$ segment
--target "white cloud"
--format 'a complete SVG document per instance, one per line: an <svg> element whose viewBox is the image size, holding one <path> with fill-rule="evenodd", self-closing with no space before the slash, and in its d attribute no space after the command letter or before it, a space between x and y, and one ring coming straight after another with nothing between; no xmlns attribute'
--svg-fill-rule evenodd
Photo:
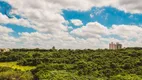
<svg viewBox="0 0 142 80"><path fill-rule="evenodd" d="M97 22L91 22L87 24L87 25L77 29L73 30L71 33L77 36L88 38L95 37L100 38L102 35L107 34L109 34L106 32L108 32L106 27L105 27L99 23Z"/></svg>
<svg viewBox="0 0 142 80"><path fill-rule="evenodd" d="M93 18L95 16L92 14L90 14L90 17Z"/></svg>
<svg viewBox="0 0 142 80"><path fill-rule="evenodd" d="M13 44L18 41L18 40L13 37L9 35L12 31L13 33L13 30L9 28L2 26L0 26L0 49L1 47L3 48L7 47L5 48L9 47L13 47Z"/></svg>
<svg viewBox="0 0 142 80"><path fill-rule="evenodd" d="M65 21L62 15L61 17L61 12L62 14L61 10L62 8L60 4L51 2L52 1L42 0L25 0L21 1L17 0L12 1L10 0L6 0L14 7L14 11L12 12L17 12L14 14L19 14L28 19L31 23L35 25L34 29L38 30L37 31L46 33L57 34L63 31L63 32L68 30L66 26L65 26L62 24L66 22L66 19ZM23 14L20 14L21 13Z"/></svg>
<svg viewBox="0 0 142 80"><path fill-rule="evenodd" d="M13 32L13 30L9 28L2 26L0 26L0 35L5 34L12 32Z"/></svg>
<svg viewBox="0 0 142 80"><path fill-rule="evenodd" d="M25 38L27 40L37 40L35 39L47 40L51 38L51 35L49 34L44 34L36 32L31 33L25 32L23 33L19 33L19 35L23 37L20 38Z"/></svg>
<svg viewBox="0 0 142 80"><path fill-rule="evenodd" d="M121 0L110 0L106 1L96 0L71 0L69 1L65 0L59 1L61 0L29 0L31 1L27 0L20 1L18 0L5 0L9 3L14 7L14 12L17 14L19 14L27 18L28 18L29 21L31 21L31 23L35 24L34 29L35 29L40 32L45 32L54 34L58 34L58 32L63 31L67 31L68 28L65 25L61 24L66 22L61 14L62 14L62 9L67 9L80 10L80 11L84 10L88 10L92 8L94 6L100 7L105 6L113 6L119 9L120 9L121 5L124 2ZM130 4L125 4L128 5ZM101 10L100 12L102 12ZM138 0L137 1L138 3Z"/></svg>
<svg viewBox="0 0 142 80"><path fill-rule="evenodd" d="M142 28L137 26L131 25L113 25L111 29L110 30L111 34L114 34L126 39L139 38L141 36L142 32Z"/></svg>
<svg viewBox="0 0 142 80"><path fill-rule="evenodd" d="M124 10L125 12L136 13L142 13L142 4L141 6L142 0L119 0L119 1L118 5L114 5L115 7L121 10Z"/></svg>
<svg viewBox="0 0 142 80"><path fill-rule="evenodd" d="M142 46L142 34L141 36L142 32L142 27L140 27L132 25L114 25L110 28L106 28L106 27L102 25L97 22L90 22L92 23L88 23L87 25L77 29L74 30L70 33L72 34L80 37L83 38L87 39L86 41L91 38L93 41L93 39L98 39L99 40L103 42L101 43L107 43L101 46L103 46L107 47L108 43L111 42L118 42L122 43L125 47L135 47L135 46L137 47ZM116 35L124 39L120 39L116 37L111 36L113 35ZM94 40L94 44L96 41ZM99 45L99 43L96 44Z"/></svg>
<svg viewBox="0 0 142 80"><path fill-rule="evenodd" d="M96 9L94 13L96 14L94 15L99 15L106 9Z"/></svg>
<svg viewBox="0 0 142 80"><path fill-rule="evenodd" d="M82 49L87 48L107 48L110 41L118 42L122 43L126 46L142 46L140 43L141 43L142 37L140 34L142 34L141 32L141 28L137 26L125 25L113 25L113 27L109 29L97 22L91 22L87 24L87 25L72 31L71 34L68 31L68 29L72 29L72 27L68 28L67 22L61 14L62 14L62 9L65 9L82 11L91 9L94 6L98 7L107 6L112 6L118 9L123 10L126 12L137 13L142 13L141 5L141 1L137 0L134 2L131 0L109 0L105 1L101 0L5 0L14 8L12 13L15 14L19 14L28 19L15 19L17 18L10 19L6 16L0 14L0 23L12 23L26 26L27 27L31 27L37 30L37 32L31 33L19 33L21 37L19 38L15 38L7 34L13 30L5 28L5 30L0 29L0 32L5 33L5 35L0 34L2 36L0 39L0 44L2 44L1 47L13 47L22 48L20 47L34 48L38 47L43 48L52 48L50 47L55 46L58 48L70 48L74 49L78 48ZM110 35L117 35L123 38L125 38L125 40L120 40L116 38L111 37ZM81 21L77 21L76 20L75 25L81 25L82 23ZM136 37L137 41L131 41L129 40ZM105 38L102 36L108 36L111 38ZM66 25L63 25L63 23L67 23ZM33 24L35 25L31 25L31 23ZM73 36L76 35L76 37Z"/></svg>
<svg viewBox="0 0 142 80"><path fill-rule="evenodd" d="M26 27L33 27L34 29L34 25L31 25L29 21L21 18L22 19L18 19L14 17L15 18L8 18L7 16L0 13L0 24L8 24L8 23L20 25Z"/></svg>
<svg viewBox="0 0 142 80"><path fill-rule="evenodd" d="M71 22L76 26L82 26L83 24L81 20L77 19L72 19Z"/></svg>

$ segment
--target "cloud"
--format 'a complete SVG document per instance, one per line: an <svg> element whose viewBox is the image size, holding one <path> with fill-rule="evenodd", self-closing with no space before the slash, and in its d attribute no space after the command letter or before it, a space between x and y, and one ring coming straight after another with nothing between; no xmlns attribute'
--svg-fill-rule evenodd
<svg viewBox="0 0 142 80"><path fill-rule="evenodd" d="M110 41L118 42L122 43L126 46L142 46L140 43L141 43L142 37L140 34L142 34L141 27L130 25L113 25L112 28L108 28L97 22L90 22L86 25L80 28L78 28L70 32L67 30L72 29L72 27L68 27L68 25L63 24L67 22L62 15L62 10L64 9L82 11L90 10L93 6L97 7L112 6L118 9L123 10L126 12L135 13L142 13L141 7L140 3L142 2L140 0L136 0L134 3L132 0L109 0L105 1L101 0L4 0L6 1L13 7L13 11L12 14L18 14L27 19L18 19L14 18L10 19L6 16L0 14L0 23L5 23L3 24L9 23L18 24L27 27L31 27L38 31L37 32L29 33L25 32L23 33L19 33L20 37L19 38L15 38L9 35L10 32L13 32L13 30L5 27L0 27L1 36L0 41L1 47L9 47L24 48L22 47L30 48L34 48L38 47L43 48L52 48L50 47L55 46L58 48L68 48L75 49L80 48L78 49L90 48L94 49L99 48L107 48ZM72 22L78 26L83 24L81 21L77 20ZM112 36L112 35L116 35L120 37L124 38L124 40L121 40ZM136 37L136 41L130 40ZM91 17L93 17L92 14Z"/></svg>
<svg viewBox="0 0 142 80"><path fill-rule="evenodd" d="M20 37L21 35L23 39L24 38L27 40L35 40L36 39L47 40L51 38L51 35L49 34L44 34L36 32L31 33L25 32L21 33L19 33Z"/></svg>
<svg viewBox="0 0 142 80"><path fill-rule="evenodd" d="M142 1L140 0L119 0L119 4L117 5L115 5L115 7L121 10L124 10L125 12L136 13L142 13L142 4L141 6Z"/></svg>
<svg viewBox="0 0 142 80"><path fill-rule="evenodd" d="M80 28L75 29L70 33L77 36L83 39L87 39L86 41L90 40L91 38L92 42L94 38L94 43L96 42L95 39L97 39L103 43L106 43L101 45L106 47L107 46L109 42L118 42L122 43L125 47L135 47L135 46L137 47L142 46L142 44L140 44L142 41L142 27L137 26L133 25L114 25L110 28L108 28L104 26L97 22L90 22L92 23L88 23L87 25ZM123 39L119 39L118 37L122 38ZM98 45L100 44L98 43L97 43ZM113 35L115 36L112 36Z"/></svg>
<svg viewBox="0 0 142 80"><path fill-rule="evenodd" d="M35 29L40 32L44 32L53 34L57 34L63 31L64 32L68 31L68 27L62 24L66 22L66 21L62 15L62 9L66 9L77 10L82 11L91 9L93 6L100 7L107 6L111 6L115 7L119 9L123 9L121 8L120 8L122 3L125 3L121 0L110 0L106 1L96 0L76 0L69 0L71 1L63 0L62 1L56 0L25 0L21 1L17 0L5 0L10 4L11 4L14 9L15 14L19 14L24 17L28 19L31 23L35 25L34 28ZM128 4L130 3L126 4L124 5L130 5ZM125 6L122 8L126 8ZM100 12L102 12L101 10Z"/></svg>
<svg viewBox="0 0 142 80"><path fill-rule="evenodd" d="M95 37L108 36L116 35L124 39L129 40L134 38L138 39L138 38L142 37L141 35L142 33L142 28L138 26L132 25L112 25L112 27L110 28L108 28L104 26L97 22L91 22L87 24L87 25L80 28L74 29L75 30L71 31L71 34L82 37L89 38Z"/></svg>
<svg viewBox="0 0 142 80"><path fill-rule="evenodd" d="M94 11L95 15L99 15L106 9L97 9Z"/></svg>
<svg viewBox="0 0 142 80"><path fill-rule="evenodd" d="M22 18L20 19L14 18L16 17L12 18L8 18L7 16L0 13L0 24L10 24L8 23L20 25L26 27L33 27L34 29L34 25L30 24L30 22L29 21Z"/></svg>
<svg viewBox="0 0 142 80"><path fill-rule="evenodd" d="M61 5L52 2L47 0L29 0L31 1L27 0L21 1L17 0L11 1L12 0L7 0L8 3L11 4L14 9L15 14L19 14L24 17L33 24L35 25L34 29L40 32L55 34L57 34L63 31L63 32L68 30L67 27L62 24L65 22L66 22L66 19L65 21L62 15L61 17L61 8L62 10ZM20 14L21 13L23 14Z"/></svg>
<svg viewBox="0 0 142 80"><path fill-rule="evenodd" d="M71 22L76 26L82 26L83 24L81 20L77 19L72 19Z"/></svg>
<svg viewBox="0 0 142 80"><path fill-rule="evenodd" d="M125 39L129 39L128 40L133 38L137 38L141 37L142 32L142 28L134 25L113 25L111 29L110 30L111 34L114 34L119 36Z"/></svg>
<svg viewBox="0 0 142 80"><path fill-rule="evenodd" d="M0 26L0 45L1 43L0 47L5 48L10 47L8 48L13 47L13 44L18 41L18 40L8 34L12 33L10 32L15 32L11 29L3 26Z"/></svg>
<svg viewBox="0 0 142 80"><path fill-rule="evenodd" d="M13 32L13 30L9 28L2 26L0 26L0 35L5 34L12 32Z"/></svg>
<svg viewBox="0 0 142 80"><path fill-rule="evenodd" d="M90 17L93 18L95 16L92 14L90 14Z"/></svg>
<svg viewBox="0 0 142 80"><path fill-rule="evenodd" d="M87 38L96 37L98 38L105 34L109 34L106 32L108 32L106 27L105 27L99 23L97 22L91 22L87 24L87 25L80 28L76 29L71 32L71 34L75 34L74 35Z"/></svg>

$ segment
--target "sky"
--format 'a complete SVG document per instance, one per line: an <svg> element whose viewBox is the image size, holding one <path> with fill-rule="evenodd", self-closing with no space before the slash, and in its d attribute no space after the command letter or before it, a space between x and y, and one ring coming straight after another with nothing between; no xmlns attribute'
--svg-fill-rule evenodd
<svg viewBox="0 0 142 80"><path fill-rule="evenodd" d="M0 48L40 48L49 49L53 47L54 46L59 49L95 49L102 48L100 49L108 48L109 43L112 42L117 42L121 43L124 47L142 47L142 4L141 6L142 0L0 0Z"/></svg>

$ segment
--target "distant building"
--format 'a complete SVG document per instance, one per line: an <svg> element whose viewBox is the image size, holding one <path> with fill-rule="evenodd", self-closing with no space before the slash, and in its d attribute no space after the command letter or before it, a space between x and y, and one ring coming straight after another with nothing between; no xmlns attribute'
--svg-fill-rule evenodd
<svg viewBox="0 0 142 80"><path fill-rule="evenodd" d="M11 50L7 48L3 48L5 49L0 49L0 52L9 52Z"/></svg>
<svg viewBox="0 0 142 80"><path fill-rule="evenodd" d="M112 41L109 45L109 49L116 49L116 46Z"/></svg>
<svg viewBox="0 0 142 80"><path fill-rule="evenodd" d="M116 44L112 42L109 44L109 49L113 49L113 50L117 49L121 49L122 48L122 44L116 43Z"/></svg>
<svg viewBox="0 0 142 80"><path fill-rule="evenodd" d="M122 49L122 44L116 43L116 49Z"/></svg>

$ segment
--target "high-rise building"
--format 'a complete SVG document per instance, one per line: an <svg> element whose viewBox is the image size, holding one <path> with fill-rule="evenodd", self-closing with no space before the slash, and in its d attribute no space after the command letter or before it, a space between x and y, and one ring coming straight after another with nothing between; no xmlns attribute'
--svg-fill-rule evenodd
<svg viewBox="0 0 142 80"><path fill-rule="evenodd" d="M112 41L109 45L109 49L115 49L116 47L116 46Z"/></svg>
<svg viewBox="0 0 142 80"><path fill-rule="evenodd" d="M122 44L116 43L116 47L117 49L121 49L122 48Z"/></svg>
<svg viewBox="0 0 142 80"><path fill-rule="evenodd" d="M109 49L113 49L113 50L117 49L121 49L122 48L122 44L116 43L116 44L112 42L109 44Z"/></svg>

